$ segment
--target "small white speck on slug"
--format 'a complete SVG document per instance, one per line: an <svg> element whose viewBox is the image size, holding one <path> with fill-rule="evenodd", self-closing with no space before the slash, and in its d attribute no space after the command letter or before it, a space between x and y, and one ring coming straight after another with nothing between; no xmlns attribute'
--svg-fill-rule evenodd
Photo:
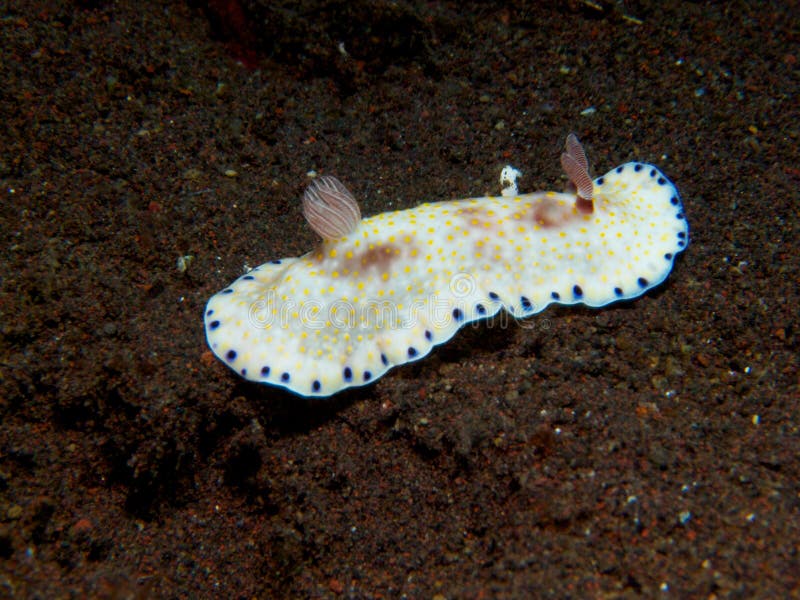
<svg viewBox="0 0 800 600"><path fill-rule="evenodd" d="M204 317L208 345L222 362L248 380L279 386L303 396L328 396L346 388L369 384L396 366L423 358L433 347L450 339L465 324L490 317L504 309L518 319L534 315L553 303L597 307L637 297L661 283L671 271L676 255L688 245L688 226L677 189L657 167L639 162L627 162L592 181L586 156L576 136L569 135L561 161L571 183L569 191L519 194L516 189L517 170L504 172L507 195L428 203L413 208L362 218L355 198L339 180L323 175L309 185L301 206L311 228L323 238L318 248L300 257L274 260L249 271L209 300Z"/></svg>

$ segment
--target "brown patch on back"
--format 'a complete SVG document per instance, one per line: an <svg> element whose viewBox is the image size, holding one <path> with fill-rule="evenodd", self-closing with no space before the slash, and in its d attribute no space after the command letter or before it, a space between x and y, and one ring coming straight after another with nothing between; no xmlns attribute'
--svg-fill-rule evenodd
<svg viewBox="0 0 800 600"><path fill-rule="evenodd" d="M480 207L474 206L469 206L458 210L456 214L472 215L477 213L481 211Z"/></svg>
<svg viewBox="0 0 800 600"><path fill-rule="evenodd" d="M573 215L571 207L562 205L556 200L546 198L534 206L531 218L534 224L544 228L559 227L566 223Z"/></svg>
<svg viewBox="0 0 800 600"><path fill-rule="evenodd" d="M401 253L400 248L392 244L386 244L377 246L363 251L354 255L353 258L347 261L347 268L353 271L364 271L375 270L379 273L389 272L391 266L395 260L401 258Z"/></svg>
<svg viewBox="0 0 800 600"><path fill-rule="evenodd" d="M454 217L461 221L463 229L475 231L483 231L490 227L491 227L491 219L487 218L485 215L486 210L479 207L467 207Z"/></svg>
<svg viewBox="0 0 800 600"><path fill-rule="evenodd" d="M576 196L575 206L579 213L584 214L589 214L593 213L593 201L585 199L579 196Z"/></svg>

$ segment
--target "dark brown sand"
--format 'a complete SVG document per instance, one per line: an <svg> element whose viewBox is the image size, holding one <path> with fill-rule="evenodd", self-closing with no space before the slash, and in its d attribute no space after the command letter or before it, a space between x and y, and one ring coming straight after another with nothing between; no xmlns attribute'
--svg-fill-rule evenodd
<svg viewBox="0 0 800 600"><path fill-rule="evenodd" d="M365 2L135 2L14 0L2 4L0 161L2 249L0 323L0 598L246 598L799 597L800 445L798 402L798 30L796 6L789 2ZM317 241L301 217L298 200L311 170L339 176L361 199L365 215L426 202L496 192L499 167L510 162L525 171L524 190L563 188L558 156L570 130L584 141L596 174L628 160L652 161L673 179L683 196L693 240L662 287L633 302L600 309L553 307L522 325L469 327L425 360L393 371L371 386L318 402L244 382L210 354L205 343L201 314L208 298L252 265L309 251ZM176 262L193 256L183 273Z"/></svg>

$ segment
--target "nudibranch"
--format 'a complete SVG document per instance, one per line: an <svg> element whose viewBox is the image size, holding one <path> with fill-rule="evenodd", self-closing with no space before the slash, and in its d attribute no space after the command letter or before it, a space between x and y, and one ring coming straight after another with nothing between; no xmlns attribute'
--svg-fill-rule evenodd
<svg viewBox="0 0 800 600"><path fill-rule="evenodd" d="M208 345L220 360L247 380L280 386L302 396L320 397L373 382L395 366L424 358L435 346L449 340L464 324L491 317L504 309L517 319L543 311L551 303L601 306L638 297L667 278L677 254L688 245L688 226L677 189L657 167L639 162L628 162L593 180L583 148L571 133L560 161L571 183L569 191L518 194L513 179L501 196L426 203L412 209L389 212L362 219L358 204L348 189L333 176L315 178L304 194L302 206L307 222L323 240L318 248L300 257L275 260L253 269L209 299L204 316Z"/></svg>

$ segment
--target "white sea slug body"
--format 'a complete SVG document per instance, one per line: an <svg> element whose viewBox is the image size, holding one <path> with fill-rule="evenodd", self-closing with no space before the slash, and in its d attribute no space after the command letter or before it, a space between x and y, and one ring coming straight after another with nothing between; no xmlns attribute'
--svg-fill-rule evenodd
<svg viewBox="0 0 800 600"><path fill-rule="evenodd" d="M346 187L333 177L321 177L310 184L302 204L309 225L324 238L320 246L302 257L276 260L255 268L209 299L205 314L206 337L214 354L245 379L284 387L303 396L328 396L346 388L370 383L393 367L422 358L468 323L490 317L504 309L520 319L541 311L552 303L600 306L639 296L667 278L676 256L688 244L688 226L676 187L654 166L631 161L592 181L583 149L573 134L568 137L562 164L576 191L567 193L542 192L431 203L362 219L357 203Z"/></svg>

